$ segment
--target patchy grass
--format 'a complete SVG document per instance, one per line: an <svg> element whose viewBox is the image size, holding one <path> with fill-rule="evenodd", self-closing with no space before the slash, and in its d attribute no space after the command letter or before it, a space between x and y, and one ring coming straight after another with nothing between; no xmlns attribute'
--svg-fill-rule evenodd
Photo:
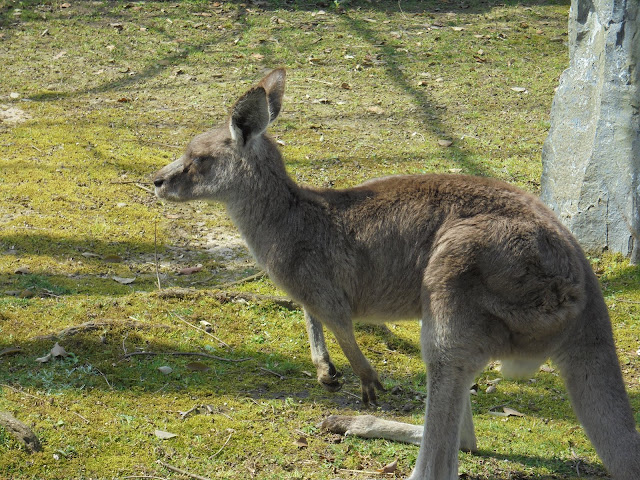
<svg viewBox="0 0 640 480"><path fill-rule="evenodd" d="M291 174L303 183L341 187L386 174L422 172L462 172L503 178L535 193L539 187L541 145L548 130L547 117L558 76L567 63L566 28L569 1L331 2L45 2L0 0L0 143L2 147L0 197L0 348L21 347L20 353L0 354L0 409L10 411L33 428L44 444L44 452L29 454L0 428L0 478L184 478L156 461L212 478L309 479L373 477L375 470L398 458L397 478L408 475L417 455L416 447L332 436L315 426L327 414L360 411L358 383L336 345L331 345L333 357L347 378L343 391L330 395L315 384L301 312L268 302L220 302L213 288L258 272L219 205L160 205L149 191L149 175L178 155L189 138L222 119L235 98L271 66L288 67L288 88L283 113L271 131L281 143ZM606 478L603 469L569 407L561 381L553 371L541 372L530 383L501 382L493 394L485 388L498 375L490 365L478 380L480 388L473 401L481 453L460 455L462 472L469 478ZM422 422L425 374L419 355L417 323L402 323L385 330L358 327L362 349L380 373L389 392L382 395L379 415ZM619 257L593 258L611 310L623 367L636 413L640 410L638 345L640 308L639 271ZM266 295L281 295L266 278L222 288ZM165 299L156 293L158 281L164 287L194 287L196 294ZM498 418L487 413L490 407L505 403L527 415L523 418ZM67 358L38 363L57 341L71 354ZM181 268L202 265L194 275L177 275ZM156 429L176 433L173 439L158 439ZM220 358L184 356L175 353L202 353ZM159 354L125 356L142 350ZM183 419L181 413L206 404ZM307 448L293 443L304 435Z"/></svg>

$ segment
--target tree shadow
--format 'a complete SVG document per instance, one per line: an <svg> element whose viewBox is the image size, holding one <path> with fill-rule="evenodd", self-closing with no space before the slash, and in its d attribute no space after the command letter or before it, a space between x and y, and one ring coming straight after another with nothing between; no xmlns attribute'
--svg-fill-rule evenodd
<svg viewBox="0 0 640 480"><path fill-rule="evenodd" d="M298 402L319 405L328 414L375 414L391 418L395 415L422 415L424 408L423 400L409 400L405 390L380 393L380 407L376 409L362 405L359 399L358 379L347 373L343 389L335 393L327 393L306 372L314 372L310 359L295 359L277 352L259 351L247 345L238 346L230 351L214 353L197 349L187 350L164 338L164 334L171 326L156 323L131 325L123 321L100 326L61 337L57 333L33 338L22 344L22 352L12 355L0 355L0 391L5 388L28 389L55 395L70 391L120 391L141 395L189 393L194 405L211 403L215 409L217 396L248 399L258 402L277 400ZM508 461L528 467L543 467L551 471L571 473L579 470L593 475L604 476L605 472L600 466L577 459L563 459L522 454L504 454L482 449L472 455L484 458ZM40 364L34 362L35 357L43 355L52 347L54 341L59 341L71 356ZM566 410L546 407L535 413L538 418L566 420ZM519 403L535 403L539 397L540 392L519 394ZM398 378L381 371L383 379L406 385L412 381L404 376ZM126 355L136 351L136 345L144 347L144 351L155 355ZM0 341L0 352L11 345L9 339L3 337ZM166 375L158 370L158 366L170 366L174 371ZM316 424L323 418L309 418L309 424ZM200 352L211 357L190 355ZM412 402L412 410L407 410L407 402ZM188 365L194 362L198 363L197 369ZM529 476L516 478L539 478ZM20 378L19 385L14 378Z"/></svg>

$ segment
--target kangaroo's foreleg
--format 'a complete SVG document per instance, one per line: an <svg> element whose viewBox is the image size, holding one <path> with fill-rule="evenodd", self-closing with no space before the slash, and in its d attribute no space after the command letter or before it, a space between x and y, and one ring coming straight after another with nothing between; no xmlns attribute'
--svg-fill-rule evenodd
<svg viewBox="0 0 640 480"><path fill-rule="evenodd" d="M337 371L330 358L326 345L322 324L312 316L309 312L305 310L305 317L306 327L310 344L312 361L317 369L317 381L327 390L333 392L340 390L343 384L339 381L341 373Z"/></svg>
<svg viewBox="0 0 640 480"><path fill-rule="evenodd" d="M356 341L352 320L348 317L331 318L324 321L324 325L331 330L348 360L353 370L360 379L361 383L363 403L368 404L369 403L376 404L376 389L384 391L384 388L379 380L378 375L361 351Z"/></svg>

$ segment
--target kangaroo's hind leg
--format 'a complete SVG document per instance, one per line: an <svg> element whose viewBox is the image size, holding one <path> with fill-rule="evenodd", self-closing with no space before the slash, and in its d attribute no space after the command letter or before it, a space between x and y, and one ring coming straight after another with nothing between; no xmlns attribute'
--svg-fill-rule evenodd
<svg viewBox="0 0 640 480"><path fill-rule="evenodd" d="M469 395L469 388L478 372L485 366L489 358L482 347L486 340L479 326L483 321L464 306L457 305L448 298L440 296L441 305L432 305L433 317L425 316L422 327L421 340L423 357L427 367L427 401L423 436L415 468L410 480L456 480L458 476L458 449L475 450L476 446Z"/></svg>

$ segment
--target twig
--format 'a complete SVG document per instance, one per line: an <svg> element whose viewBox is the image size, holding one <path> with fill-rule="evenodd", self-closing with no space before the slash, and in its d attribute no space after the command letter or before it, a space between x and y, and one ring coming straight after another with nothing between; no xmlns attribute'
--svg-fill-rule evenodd
<svg viewBox="0 0 640 480"><path fill-rule="evenodd" d="M289 310L295 311L301 308L297 303L285 297L258 294L247 292L239 292L233 291L229 292L221 291L216 291L212 292L192 289L193 288L170 288L153 294L163 299L174 298L199 297L204 296L212 297L221 303L226 303L244 299L248 302L270 302Z"/></svg>
<svg viewBox="0 0 640 480"><path fill-rule="evenodd" d="M222 289L246 283L255 280L262 278L266 275L266 271L261 271L257 273L243 278L238 280L218 285L215 285L210 288L214 289Z"/></svg>
<svg viewBox="0 0 640 480"><path fill-rule="evenodd" d="M307 81L312 81L323 84L329 86L334 86L334 84L330 82L313 78L308 76Z"/></svg>
<svg viewBox="0 0 640 480"><path fill-rule="evenodd" d="M24 391L23 389L19 389L7 384L0 384L0 386L8 388L12 390L16 393L18 393L28 397L30 397L40 402L46 401L41 397L34 395ZM68 412L82 419L85 423L90 424L91 422L83 416L78 413L71 410L67 407L64 407L64 411Z"/></svg>
<svg viewBox="0 0 640 480"><path fill-rule="evenodd" d="M129 332L125 332L127 333L123 336L122 343L122 348L125 355L127 354L126 344L126 340L128 337Z"/></svg>
<svg viewBox="0 0 640 480"><path fill-rule="evenodd" d="M129 358L135 356L153 356L160 355L183 356L199 356L216 360L221 361L237 363L244 362L252 359L248 358L234 359L226 358L204 353L196 352L161 352L139 351L127 353L120 358L123 359Z"/></svg>
<svg viewBox="0 0 640 480"><path fill-rule="evenodd" d="M157 245L157 217L154 224L154 251L155 267L158 289L159 291L162 290L161 285L159 274L158 256Z"/></svg>
<svg viewBox="0 0 640 480"><path fill-rule="evenodd" d="M217 341L222 345L228 348L232 348L228 344L209 332L188 322L180 316L172 312L169 312L171 316L173 316L187 325L207 335L208 335L213 338Z"/></svg>
<svg viewBox="0 0 640 480"><path fill-rule="evenodd" d="M100 374L104 379L110 389L112 390L114 389L113 387L108 380L105 374L100 370L94 366L92 364L92 368Z"/></svg>
<svg viewBox="0 0 640 480"><path fill-rule="evenodd" d="M151 182L142 182L138 180L131 180L129 181L111 181L110 184L134 184L147 185L151 185Z"/></svg>
<svg viewBox="0 0 640 480"><path fill-rule="evenodd" d="M144 475L133 475L129 476L121 477L124 479L146 479L165 480L169 480L165 477L152 476Z"/></svg>
<svg viewBox="0 0 640 480"><path fill-rule="evenodd" d="M342 468L338 470L341 472L362 474L384 476L395 475L395 473L389 472L389 473L373 471L362 470L348 469L344 469Z"/></svg>
<svg viewBox="0 0 640 480"><path fill-rule="evenodd" d="M286 377L274 371L268 369L264 367L259 367L259 369L273 375L278 377L280 380L284 380Z"/></svg>
<svg viewBox="0 0 640 480"><path fill-rule="evenodd" d="M198 480L211 480L207 477L201 476L187 471L171 465L161 461L162 460L157 460L156 463L174 472L179 473Z"/></svg>
<svg viewBox="0 0 640 480"><path fill-rule="evenodd" d="M263 271L258 272L258 273L242 278L238 280L222 284L214 285L209 288L216 289L222 289L237 285L246 283L263 277L267 273ZM215 277L209 277L209 278L193 283L196 284L203 284L207 283Z"/></svg>
<svg viewBox="0 0 640 480"><path fill-rule="evenodd" d="M219 450L209 457L209 460L217 456L226 446L229 442L233 434L232 432Z"/></svg>
<svg viewBox="0 0 640 480"><path fill-rule="evenodd" d="M40 153L43 153L42 150L35 146L36 145L30 144L31 147Z"/></svg>
<svg viewBox="0 0 640 480"><path fill-rule="evenodd" d="M153 195L155 195L155 192L152 190L146 187L140 183L138 182L134 183L135 186Z"/></svg>

